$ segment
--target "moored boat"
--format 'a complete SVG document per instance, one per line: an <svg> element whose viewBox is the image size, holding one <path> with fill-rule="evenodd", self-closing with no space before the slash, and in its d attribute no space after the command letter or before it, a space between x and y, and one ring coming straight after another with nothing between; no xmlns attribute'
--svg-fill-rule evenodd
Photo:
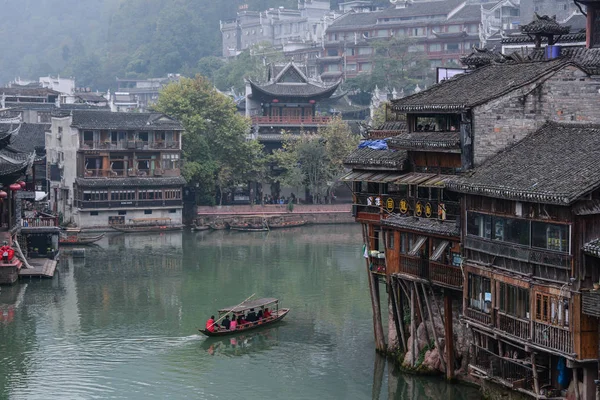
<svg viewBox="0 0 600 400"><path fill-rule="evenodd" d="M131 223L127 224L111 225L112 228L118 231L126 233L157 232L162 232L169 231L180 230L184 227L179 224L173 224L171 218L140 218L136 219L130 219Z"/></svg>
<svg viewBox="0 0 600 400"><path fill-rule="evenodd" d="M297 227L306 225L306 221L299 217L293 216L289 216L280 215L272 217L268 222L268 225L270 229L288 228L293 227Z"/></svg>
<svg viewBox="0 0 600 400"><path fill-rule="evenodd" d="M261 298L254 300L247 300L235 306L228 307L218 310L219 318L213 323L214 331L210 331L207 326L205 329L197 329L206 336L214 337L232 335L271 325L282 320L289 312L290 308L279 308L279 300L275 298ZM238 325L235 330L226 329L218 324L222 319L229 315L233 315L235 319L239 316L244 316L249 311L256 309L261 310L275 307L270 312L270 316L253 321Z"/></svg>
<svg viewBox="0 0 600 400"><path fill-rule="evenodd" d="M193 230L191 231L202 231L207 230L212 228L208 225L199 225L195 223L194 223L191 229Z"/></svg>
<svg viewBox="0 0 600 400"><path fill-rule="evenodd" d="M259 231L269 231L269 226L265 217L261 216L243 216L241 217L237 217L232 221L229 224L230 229L233 230L254 232Z"/></svg>
<svg viewBox="0 0 600 400"><path fill-rule="evenodd" d="M59 245L63 246L66 245L83 245L90 244L96 242L101 239L106 235L104 234L99 234L101 235L83 237L78 235L64 235L59 238Z"/></svg>

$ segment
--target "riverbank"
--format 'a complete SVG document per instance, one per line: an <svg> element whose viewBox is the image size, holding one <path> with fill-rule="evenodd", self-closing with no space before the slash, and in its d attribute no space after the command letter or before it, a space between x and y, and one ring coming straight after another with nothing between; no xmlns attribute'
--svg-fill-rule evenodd
<svg viewBox="0 0 600 400"><path fill-rule="evenodd" d="M252 215L270 216L277 215L295 215L300 217L305 220L308 224L332 224L355 223L354 217L351 214L351 203L345 204L333 204L317 205L295 204L292 211L289 210L287 204L281 205L277 204L257 205L210 206L197 206L196 211L197 218L202 218L207 222L217 219L222 219Z"/></svg>

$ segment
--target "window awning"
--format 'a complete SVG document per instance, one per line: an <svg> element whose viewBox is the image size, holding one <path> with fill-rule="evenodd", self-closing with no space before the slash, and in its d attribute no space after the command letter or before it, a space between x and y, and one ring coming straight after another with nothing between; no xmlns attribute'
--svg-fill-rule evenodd
<svg viewBox="0 0 600 400"><path fill-rule="evenodd" d="M409 256L416 256L424 244L428 237L424 236L418 236L412 247L408 253Z"/></svg>
<svg viewBox="0 0 600 400"><path fill-rule="evenodd" d="M449 241L442 241L437 247L430 258L431 261L439 261L444 251L450 243Z"/></svg>
<svg viewBox="0 0 600 400"><path fill-rule="evenodd" d="M447 175L437 175L424 182L419 184L419 186L427 187L431 187L444 188L446 183L451 177Z"/></svg>
<svg viewBox="0 0 600 400"><path fill-rule="evenodd" d="M352 171L340 178L341 181L361 181L379 183L384 183L393 181L397 179L403 175L399 173L366 172L364 171Z"/></svg>
<svg viewBox="0 0 600 400"><path fill-rule="evenodd" d="M418 185L431 179L436 176L436 174L430 173L410 173L402 176L397 180L393 183L399 184L410 185L414 185L414 184Z"/></svg>

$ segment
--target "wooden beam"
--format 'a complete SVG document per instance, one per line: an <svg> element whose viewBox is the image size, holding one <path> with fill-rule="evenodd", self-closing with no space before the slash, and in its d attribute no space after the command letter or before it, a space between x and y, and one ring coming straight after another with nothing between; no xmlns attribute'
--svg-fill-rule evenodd
<svg viewBox="0 0 600 400"><path fill-rule="evenodd" d="M437 348L441 363L445 371L447 372L447 367L442 353L440 347L440 342L438 339L435 327L434 317L432 311L426 290L424 284L421 284L422 289L426 305L429 315L436 347Z"/></svg>
<svg viewBox="0 0 600 400"><path fill-rule="evenodd" d="M414 296L414 287L410 286L410 302L411 324L410 328L411 336L411 366L415 368L415 361L416 359L415 354L417 345L415 344L417 343L415 331L415 309L414 305L415 301Z"/></svg>
<svg viewBox="0 0 600 400"><path fill-rule="evenodd" d="M454 380L454 343L452 318L452 299L449 295L445 293L444 295L445 331L445 339L446 347L445 345L447 363L448 367L446 370L446 380Z"/></svg>
<svg viewBox="0 0 600 400"><path fill-rule="evenodd" d="M419 316L420 321L424 324L424 329L427 345L429 345L430 341L430 337L428 331L423 308L418 287L416 282L413 282L413 284L417 301L418 309L417 307L417 312Z"/></svg>
<svg viewBox="0 0 600 400"><path fill-rule="evenodd" d="M381 317L380 303L378 282L375 278L369 267L369 258L366 258L366 267L368 278L370 295L372 304L373 322L375 340L376 350L379 351L384 352L386 349ZM367 250L369 249L368 224L362 224L362 228L363 239Z"/></svg>
<svg viewBox="0 0 600 400"><path fill-rule="evenodd" d="M401 326L400 316L398 310L398 306L395 288L394 278L389 278L388 280L390 299L392 304L393 318L395 326L397 337L402 344L402 350L406 351L405 343L404 334L403 330Z"/></svg>
<svg viewBox="0 0 600 400"><path fill-rule="evenodd" d="M535 352L532 352L531 355L532 370L533 374L534 386L534 391L537 399L539 397L540 392L539 377L536 364L535 356Z"/></svg>

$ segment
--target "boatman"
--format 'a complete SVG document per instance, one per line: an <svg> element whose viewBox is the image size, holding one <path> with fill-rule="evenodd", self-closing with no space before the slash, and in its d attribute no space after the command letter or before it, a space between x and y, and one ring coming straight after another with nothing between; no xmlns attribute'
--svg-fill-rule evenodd
<svg viewBox="0 0 600 400"><path fill-rule="evenodd" d="M210 332L214 332L215 330L215 323L214 316L212 316L207 320L206 325L206 330Z"/></svg>
<svg viewBox="0 0 600 400"><path fill-rule="evenodd" d="M231 320L230 320L228 315L226 315L226 316L222 322L221 325L222 325L224 329L229 330L230 328Z"/></svg>

